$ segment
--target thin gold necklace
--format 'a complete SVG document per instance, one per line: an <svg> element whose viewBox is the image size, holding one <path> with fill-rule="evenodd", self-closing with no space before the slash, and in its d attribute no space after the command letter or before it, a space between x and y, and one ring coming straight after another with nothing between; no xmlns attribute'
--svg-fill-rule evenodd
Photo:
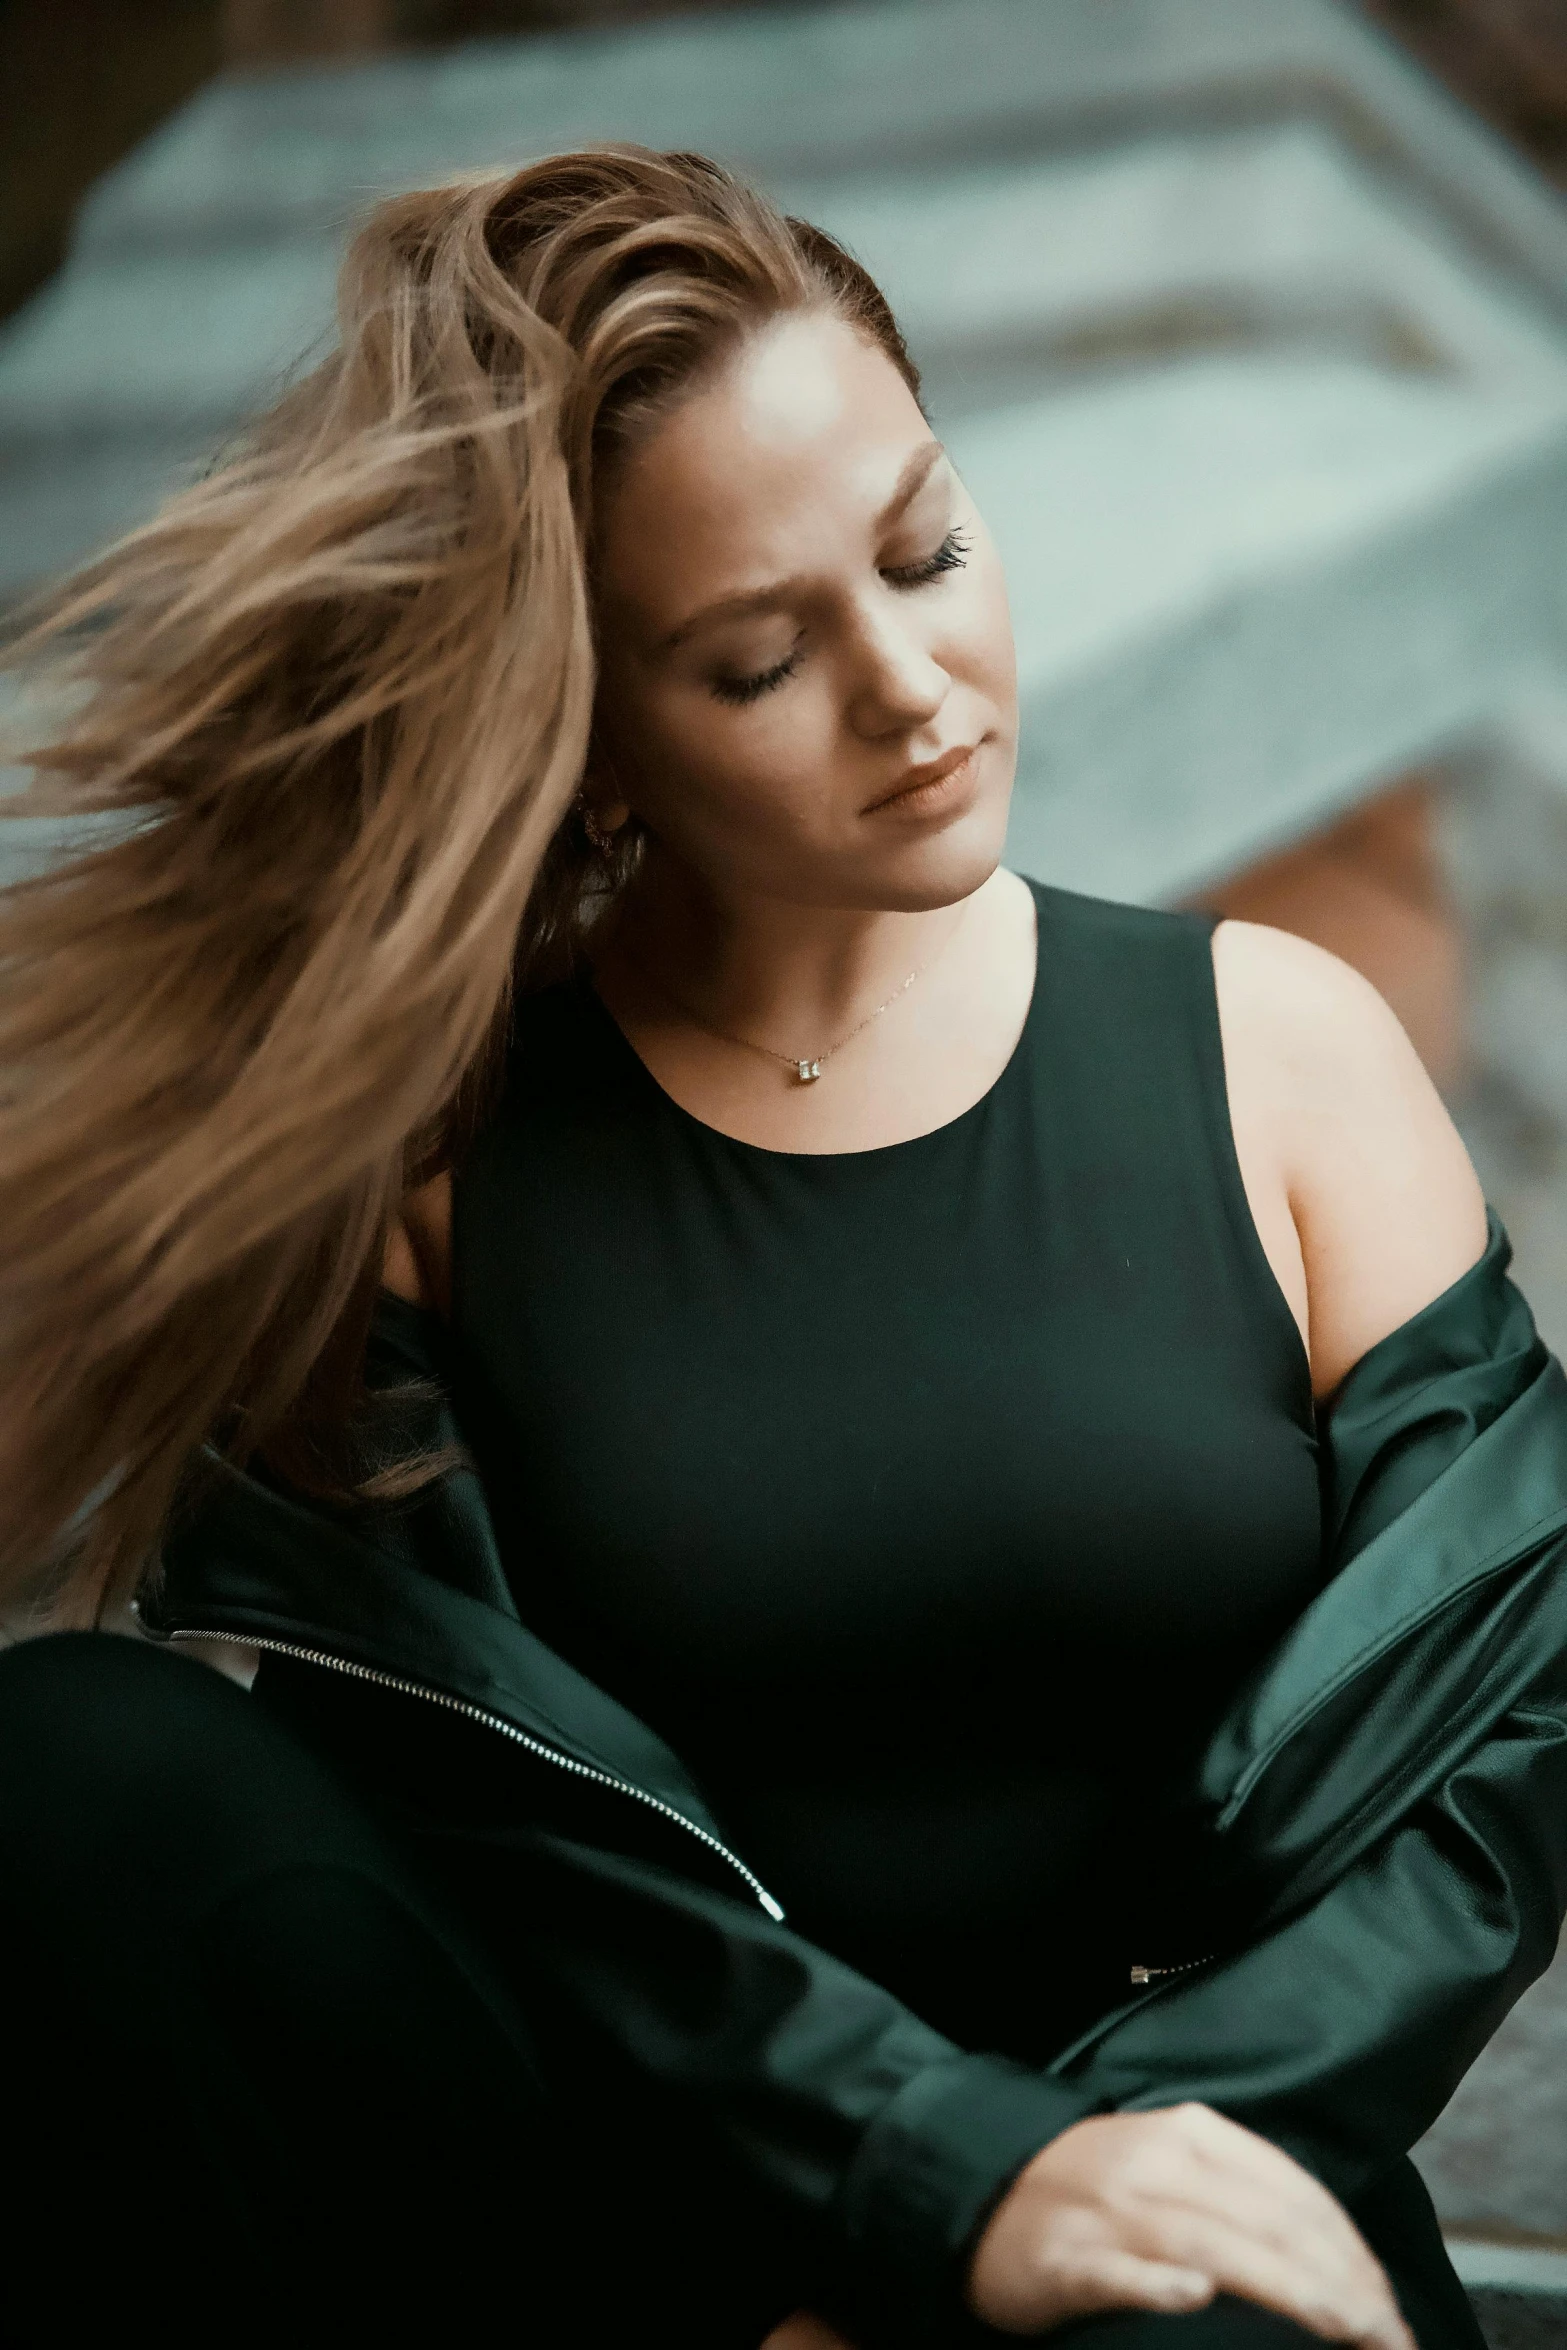
<svg viewBox="0 0 1567 2350"><path fill-rule="evenodd" d="M628 958L645 980L696 1027L720 1040L764 1056L792 1071L796 1084L807 1085L820 1079L824 1066L900 1000L946 948L962 922L962 914L934 954L913 969L894 991L830 1047L805 1056L780 1051L751 1038L721 1029L702 1015L653 970L636 958Z"/></svg>

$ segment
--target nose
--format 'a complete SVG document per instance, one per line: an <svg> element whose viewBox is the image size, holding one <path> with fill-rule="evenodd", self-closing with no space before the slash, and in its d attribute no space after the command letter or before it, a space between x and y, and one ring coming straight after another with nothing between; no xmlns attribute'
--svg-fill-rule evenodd
<svg viewBox="0 0 1567 2350"><path fill-rule="evenodd" d="M886 591L861 609L853 643L853 669L848 715L854 730L871 740L926 725L941 708L951 687L950 675L934 658L917 629L906 602Z"/></svg>

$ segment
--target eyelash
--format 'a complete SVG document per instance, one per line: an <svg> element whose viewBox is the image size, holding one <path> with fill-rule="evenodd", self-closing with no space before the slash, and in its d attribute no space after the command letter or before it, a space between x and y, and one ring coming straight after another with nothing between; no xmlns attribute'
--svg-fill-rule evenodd
<svg viewBox="0 0 1567 2350"><path fill-rule="evenodd" d="M957 529L950 531L934 553L918 563L883 572L883 576L898 590L909 590L928 585L943 575L965 567L971 542L964 532ZM745 678L718 678L712 681L712 691L716 699L731 706L746 706L783 684L798 666L800 655L797 647L785 659L767 670Z"/></svg>
<svg viewBox="0 0 1567 2350"><path fill-rule="evenodd" d="M797 647L785 659L768 670L743 678L718 677L711 681L711 691L717 700L731 706L744 706L754 702L786 681L798 665L799 652Z"/></svg>
<svg viewBox="0 0 1567 2350"><path fill-rule="evenodd" d="M942 574L965 568L971 541L962 530L953 528L933 555L916 564L885 572L883 576L898 588L911 588L929 584Z"/></svg>

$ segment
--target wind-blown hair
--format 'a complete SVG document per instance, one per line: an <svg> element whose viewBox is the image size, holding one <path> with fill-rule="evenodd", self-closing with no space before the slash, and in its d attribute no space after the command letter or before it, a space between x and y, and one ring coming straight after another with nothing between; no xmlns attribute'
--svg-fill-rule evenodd
<svg viewBox="0 0 1567 2350"><path fill-rule="evenodd" d="M379 204L354 240L341 273L338 346L193 487L58 590L6 658L65 715L22 753L34 779L4 813L105 818L71 859L0 894L0 1588L65 1620L91 1620L143 1570L200 1448L266 1457L320 1492L351 1489L345 1436L388 1229L407 1188L450 1162L497 1051L516 977L564 955L622 872L595 855L574 802L589 747L595 688L591 571L593 493L617 455L755 327L790 311L833 309L918 382L886 303L850 255L702 158L623 147L585 152Z"/></svg>

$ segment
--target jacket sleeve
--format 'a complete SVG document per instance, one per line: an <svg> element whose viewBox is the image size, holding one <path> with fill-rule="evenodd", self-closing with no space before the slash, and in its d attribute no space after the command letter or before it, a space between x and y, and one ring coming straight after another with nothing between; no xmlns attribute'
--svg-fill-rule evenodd
<svg viewBox="0 0 1567 2350"><path fill-rule="evenodd" d="M1154 1994L1057 2067L1061 2078L1105 2105L1136 2110L1195 2098L1283 2146L1342 2198L1351 2198L1428 2128L1516 1998L1551 1960L1567 1895L1567 1687L1560 1676L1511 1711L1432 1797L1305 1909L1229 1961Z"/></svg>
<svg viewBox="0 0 1567 2350"><path fill-rule="evenodd" d="M604 2081L609 2102L621 2111L631 2083L660 2110L660 2165L674 2181L712 2166L743 2185L743 2204L763 2225L823 2247L822 2299L868 2350L908 2350L981 2332L963 2313L968 2252L989 2211L1035 2152L1094 2107L1097 2093L992 2055L965 2053L918 2020L892 1996L742 1900L595 1844L533 1833L518 1879L526 1905L507 1941L521 1953L573 2082Z"/></svg>
<svg viewBox="0 0 1567 2350"><path fill-rule="evenodd" d="M830 2307L865 2350L909 2350L971 2337L964 2301L968 2252L990 2211L1031 2156L1095 2106L1098 2093L994 2055L967 2053L921 2021L890 1993L836 1960L721 1880L692 1871L684 1839L641 1808L608 1805L589 1783L499 1753L488 1777L475 1777L476 1748L461 1722L363 1682L271 1657L263 1661L253 1694L412 1836L429 1880L443 1885L527 2019L562 2114L588 2133L587 2161L603 2167L610 2144L642 2206L669 2210L668 2242L689 2243L695 2212L720 2242L756 2245L756 2267L791 2278L791 2297Z"/></svg>
<svg viewBox="0 0 1567 2350"><path fill-rule="evenodd" d="M1549 1359L1526 1301L1507 1275L1513 1251L1504 1229L1491 1212L1486 1249L1476 1264L1419 1314L1367 1352L1345 1377L1320 1414L1324 1544L1335 1574L1416 1501L1535 1383Z"/></svg>
<svg viewBox="0 0 1567 2350"><path fill-rule="evenodd" d="M1356 1365L1323 1416L1324 1510L1332 1566L1326 1589L1216 1735L1202 1771L1216 1854L1236 1914L1256 1922L1233 1957L1148 1993L1057 2061L1059 2076L1117 2108L1199 2099L1271 2137L1347 2197L1423 2134L1521 1991L1551 1962L1567 1894L1567 1387L1509 1279L1507 1238L1493 1218L1486 1255L1456 1285Z"/></svg>
<svg viewBox="0 0 1567 2350"><path fill-rule="evenodd" d="M373 1423L392 1456L416 1452L448 1465L409 1503L346 1523L243 1475L211 1471L165 1547L161 1576L142 1593L142 1624L157 1637L201 1628L268 1642L252 1694L415 1840L431 1879L445 1883L509 1998L520 1999L568 2113L608 2116L599 2143L620 2144L632 2116L647 2121L636 2193L661 2199L675 2246L691 2240L692 2216L725 2194L736 2234L767 2220L758 2244L799 2245L802 2277L823 2280L865 2350L951 2343L975 2331L963 2305L968 2251L990 2210L1032 2155L1094 2106L1094 2094L994 2055L967 2053L739 1891L711 1836L690 1837L690 1800L659 1774L679 1766L656 1738L524 1633L511 1604L479 1480L453 1456L458 1440L426 1317L383 1311L371 1382L395 1415ZM515 1701L526 1666L525 1655L550 1657L550 1682L530 1684L536 1719L565 1706L608 1768L551 1769L467 1714L504 1712L502 1680ZM445 1701L423 1705L407 1694L411 1657ZM669 1796L641 1804L603 1790L618 1779ZM323 1650L349 1660L347 1671L323 1671Z"/></svg>

